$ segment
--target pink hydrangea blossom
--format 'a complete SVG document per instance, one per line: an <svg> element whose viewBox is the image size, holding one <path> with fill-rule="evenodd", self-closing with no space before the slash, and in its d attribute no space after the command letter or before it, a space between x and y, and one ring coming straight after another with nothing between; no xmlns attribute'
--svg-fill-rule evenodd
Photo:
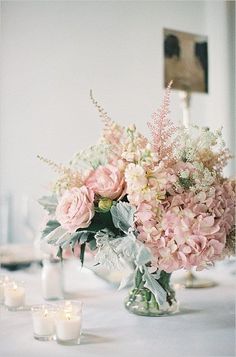
<svg viewBox="0 0 236 357"><path fill-rule="evenodd" d="M211 262L220 258L226 243L226 238L235 222L235 201L236 195L234 182L226 180L223 184L214 186L207 192L201 192L198 194L189 191L169 197L169 204L162 205L162 217L159 223L152 219L146 222L145 219L151 217L150 212L150 207L146 204L141 204L138 210L137 214L139 238L149 246L153 254L153 258L152 265L168 272L183 268L188 269L195 267L201 269ZM145 208L147 212L145 217Z"/></svg>

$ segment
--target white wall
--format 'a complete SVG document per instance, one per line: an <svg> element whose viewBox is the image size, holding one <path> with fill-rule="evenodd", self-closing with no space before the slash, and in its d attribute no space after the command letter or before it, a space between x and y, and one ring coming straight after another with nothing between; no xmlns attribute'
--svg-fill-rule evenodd
<svg viewBox="0 0 236 357"><path fill-rule="evenodd" d="M45 190L48 183L53 177L50 169L36 160L37 153L63 163L69 160L74 152L91 144L97 139L101 126L98 116L89 100L89 89L93 88L96 97L111 115L115 119L124 124L135 122L140 129L147 132L146 123L152 112L160 103L163 92L163 74L162 31L163 27L209 35L210 51L210 95L194 94L192 101L192 118L196 123L217 126L224 125L228 126L228 140L230 144L230 113L228 109L229 103L229 55L227 42L227 14L224 2L185 1L152 2L142 1L72 1L30 1L24 2L2 1L1 37L2 41L0 146L1 182L2 191L11 193L14 197L13 232L14 239L22 240L24 235L21 225L22 217L22 195L30 196L31 219L34 225L38 223L39 210L35 201ZM172 94L172 119L177 120L181 119L177 92Z"/></svg>

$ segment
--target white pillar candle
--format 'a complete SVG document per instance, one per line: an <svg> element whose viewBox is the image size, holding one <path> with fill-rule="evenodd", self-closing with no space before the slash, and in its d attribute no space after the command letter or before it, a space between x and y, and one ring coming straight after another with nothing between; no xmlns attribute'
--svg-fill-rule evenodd
<svg viewBox="0 0 236 357"><path fill-rule="evenodd" d="M55 324L54 320L55 316L55 312L49 307L43 305L35 306L31 308L32 312L33 326L34 336L36 339L43 340L49 340L53 337L55 329Z"/></svg>
<svg viewBox="0 0 236 357"><path fill-rule="evenodd" d="M56 333L57 341L60 343L78 343L80 342L81 322L81 316L73 314L73 312L69 311L67 312L59 312L58 316L57 316L55 324L56 324Z"/></svg>
<svg viewBox="0 0 236 357"><path fill-rule="evenodd" d="M17 308L25 305L25 288L21 285L20 285L15 282L11 282L7 284L4 289L5 305L10 308Z"/></svg>
<svg viewBox="0 0 236 357"><path fill-rule="evenodd" d="M43 261L42 276L41 274L42 284L42 290L43 296L45 300L53 300L60 299L63 297L62 274L63 274L62 269L62 265L60 261L56 260L44 259Z"/></svg>

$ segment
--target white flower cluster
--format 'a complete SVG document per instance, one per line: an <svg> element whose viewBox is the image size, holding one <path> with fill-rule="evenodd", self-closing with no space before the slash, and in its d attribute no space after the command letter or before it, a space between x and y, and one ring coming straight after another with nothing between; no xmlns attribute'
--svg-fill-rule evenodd
<svg viewBox="0 0 236 357"><path fill-rule="evenodd" d="M105 145L104 143L100 143L100 144L95 145L85 150L80 151L74 155L73 159L71 160L70 164L73 168L74 169L95 169L99 166L102 165L106 165L108 161L107 159L109 150L109 145Z"/></svg>
<svg viewBox="0 0 236 357"><path fill-rule="evenodd" d="M221 149L225 147L225 143L222 138L222 128L217 130L213 132L207 127L203 127L201 128L195 125L196 126L192 126L188 129L181 127L177 130L176 143L174 150L174 154L177 160L181 160L187 162L192 162L197 160L198 154L202 151L206 149L217 150Z"/></svg>

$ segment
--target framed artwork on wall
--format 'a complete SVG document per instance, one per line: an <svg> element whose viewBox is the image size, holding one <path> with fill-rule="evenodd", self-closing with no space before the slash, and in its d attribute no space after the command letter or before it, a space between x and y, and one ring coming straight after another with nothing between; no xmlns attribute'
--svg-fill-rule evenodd
<svg viewBox="0 0 236 357"><path fill-rule="evenodd" d="M172 88L189 92L197 92L208 93L208 41L206 36L199 35L168 29L164 29L164 84L166 88L168 84L172 79L173 81Z"/></svg>

